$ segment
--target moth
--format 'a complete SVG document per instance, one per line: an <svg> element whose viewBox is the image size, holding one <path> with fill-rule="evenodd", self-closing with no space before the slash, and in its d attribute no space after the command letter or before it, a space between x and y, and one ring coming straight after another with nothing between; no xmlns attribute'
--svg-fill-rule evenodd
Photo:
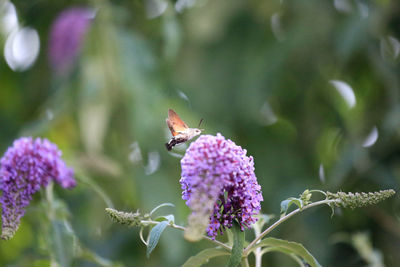
<svg viewBox="0 0 400 267"><path fill-rule="evenodd" d="M196 136L201 134L202 130L203 129L193 128L189 128L187 124L180 118L174 110L170 109L168 111L168 117L166 120L166 122L170 130L173 137L171 138L169 142L165 144L168 151L171 151L174 146L178 144L183 143L191 139ZM202 119L201 118L199 125L199 127L202 121Z"/></svg>

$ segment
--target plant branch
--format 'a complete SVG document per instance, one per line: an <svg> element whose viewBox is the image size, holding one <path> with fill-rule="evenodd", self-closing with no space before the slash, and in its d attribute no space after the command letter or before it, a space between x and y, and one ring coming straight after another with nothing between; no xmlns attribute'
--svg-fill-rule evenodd
<svg viewBox="0 0 400 267"><path fill-rule="evenodd" d="M241 262L241 266L244 267L249 267L249 265L248 258L246 257L244 258L242 258Z"/></svg>
<svg viewBox="0 0 400 267"><path fill-rule="evenodd" d="M334 199L328 200L330 199L326 199L324 200L318 201L305 206L301 209L299 208L282 217L277 221L274 223L259 235L248 245L244 251L244 257L247 257L251 250L253 246L257 244L259 241L273 230L279 225L294 215L303 211L309 208L314 207L319 205L335 203L341 202L341 200L339 199Z"/></svg>
<svg viewBox="0 0 400 267"><path fill-rule="evenodd" d="M254 252L255 256L255 267L261 267L262 265L262 254L261 247L257 248L256 249ZM262 228L263 224L261 225L257 225L256 223L253 228L256 237L260 235L261 233ZM259 243L260 241L256 242Z"/></svg>
<svg viewBox="0 0 400 267"><path fill-rule="evenodd" d="M217 240L215 240L211 238L204 235L203 234L202 238L219 246L220 246L225 249L229 251L231 251L231 247ZM184 231L185 231L186 228L182 226L174 224L175 223L171 223L167 225L170 226L170 227ZM161 222L155 221L151 221L153 220L145 221L143 220L141 221L145 226L146 224L151 225L156 225L160 223Z"/></svg>

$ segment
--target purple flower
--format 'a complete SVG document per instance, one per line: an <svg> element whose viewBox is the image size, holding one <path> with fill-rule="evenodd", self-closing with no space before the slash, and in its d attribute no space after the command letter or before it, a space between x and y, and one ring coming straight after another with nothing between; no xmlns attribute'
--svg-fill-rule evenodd
<svg viewBox="0 0 400 267"><path fill-rule="evenodd" d="M236 220L243 230L258 220L255 217L261 209L260 203L263 199L261 192L261 188L257 181L254 171L254 165L253 158L246 156L246 151L230 140L226 140L221 134L217 134L217 136L203 135L191 144L181 162L182 170L181 178L180 182L183 190L182 197L193 212L189 217L189 225L186 234L186 238L194 240L198 239L203 233L205 229L210 237L215 238L218 232L223 233L225 227L231 228L234 220Z"/></svg>
<svg viewBox="0 0 400 267"><path fill-rule="evenodd" d="M36 138L34 141L31 137L23 137L14 141L13 146L8 149L0 161L0 189L2 192L0 199L2 206L2 233L1 238L6 239L10 239L14 234L18 228L21 218L25 212L25 207L28 206L33 194L43 187L47 186L52 178L64 188L73 188L76 184L73 175L72 169L68 168L61 158L61 152L56 145L45 139Z"/></svg>
<svg viewBox="0 0 400 267"><path fill-rule="evenodd" d="M88 8L78 7L74 7L65 10L57 17L51 28L49 40L49 61L57 73L62 74L68 73L72 67L75 60L79 53L85 36L89 28L91 21L94 16L94 11Z"/></svg>

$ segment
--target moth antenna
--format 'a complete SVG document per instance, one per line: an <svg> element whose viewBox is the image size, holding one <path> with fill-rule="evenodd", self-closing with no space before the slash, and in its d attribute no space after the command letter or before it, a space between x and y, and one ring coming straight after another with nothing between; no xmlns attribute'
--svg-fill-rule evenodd
<svg viewBox="0 0 400 267"><path fill-rule="evenodd" d="M199 123L197 128L200 128L201 123L203 122L203 118L202 117Z"/></svg>

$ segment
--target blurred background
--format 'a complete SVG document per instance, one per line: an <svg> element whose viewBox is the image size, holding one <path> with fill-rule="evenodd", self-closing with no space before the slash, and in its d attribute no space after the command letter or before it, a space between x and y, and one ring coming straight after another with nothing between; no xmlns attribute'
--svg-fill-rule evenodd
<svg viewBox="0 0 400 267"><path fill-rule="evenodd" d="M112 224L104 209L113 205L118 210L148 212L162 202L173 202L176 208L166 207L161 213L175 213L176 223L184 225L189 211L181 197L180 180L180 159L187 147L179 145L169 154L163 145L170 137L165 121L168 108L173 108L191 127L196 127L202 117L206 134L222 134L247 150L255 159L256 174L263 191L262 213L279 215L280 202L288 197L297 196L307 188L331 191L375 191L392 188L400 192L400 2L387 0L248 0L215 1L207 0L186 0L10 1L2 0L0 6L0 146L1 155L20 136L44 136L58 145L66 162L75 169L78 186L68 191L54 185L55 197L62 210L63 247L56 252L47 240L47 227L43 220L43 194L37 192L13 240L0 242L0 266L51 266L50 258L62 257L67 266L179 266L189 257L210 246L208 242L188 243L179 230L167 229L149 260L145 255L145 247L139 240L138 229ZM331 219L330 208L311 209L285 223L272 236L302 243L325 266L400 266L400 200L398 195L377 206L354 210L338 210ZM294 262L279 253L264 256L264 266L295 266ZM211 260L208 266L222 266L226 258Z"/></svg>

